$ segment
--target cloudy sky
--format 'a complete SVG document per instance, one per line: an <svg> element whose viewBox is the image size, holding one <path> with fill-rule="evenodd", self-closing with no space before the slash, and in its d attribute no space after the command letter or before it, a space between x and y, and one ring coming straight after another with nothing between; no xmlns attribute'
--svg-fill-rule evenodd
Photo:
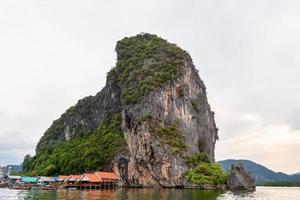
<svg viewBox="0 0 300 200"><path fill-rule="evenodd" d="M34 153L35 145L43 133L60 114L82 97L97 93L104 86L107 72L115 64L116 56L114 49L116 41L126 36L130 36L143 32L155 33L187 50L191 55L208 89L208 97L212 108L216 113L216 121L219 128L220 139L216 148L216 159L238 158L249 159L260 163L276 171L291 173L300 171L300 6L300 1L266 0L218 0L203 1L197 0L153 0L117 1L83 0L21 1L0 1L0 164L19 164L25 154Z"/></svg>

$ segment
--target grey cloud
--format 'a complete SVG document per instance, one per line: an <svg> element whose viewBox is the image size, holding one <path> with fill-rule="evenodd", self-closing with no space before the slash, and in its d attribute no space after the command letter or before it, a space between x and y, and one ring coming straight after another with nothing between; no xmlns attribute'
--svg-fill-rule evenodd
<svg viewBox="0 0 300 200"><path fill-rule="evenodd" d="M296 109L295 111L290 114L289 118L289 122L291 125L291 127L295 130L300 130L300 109Z"/></svg>
<svg viewBox="0 0 300 200"><path fill-rule="evenodd" d="M17 132L0 132L0 163L5 165L10 164L21 164L23 157L27 154L33 154L33 150L32 147L34 146L34 142L32 141L25 140L24 137L21 133Z"/></svg>
<svg viewBox="0 0 300 200"><path fill-rule="evenodd" d="M0 132L0 151L4 151L9 149L9 150L13 149L17 149L21 150L24 149L28 149L32 148L33 143L31 142L26 141L23 139L21 134L17 132Z"/></svg>

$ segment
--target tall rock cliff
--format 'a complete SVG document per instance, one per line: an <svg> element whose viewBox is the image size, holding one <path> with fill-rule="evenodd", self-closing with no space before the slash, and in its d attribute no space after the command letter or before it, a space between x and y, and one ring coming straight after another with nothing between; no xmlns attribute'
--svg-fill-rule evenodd
<svg viewBox="0 0 300 200"><path fill-rule="evenodd" d="M160 186L167 187L185 187L188 183L183 174L189 169L186 161L189 156L198 153L205 153L210 161L214 162L214 154L215 144L218 137L214 117L207 100L205 86L198 74L188 53L176 46L154 35L146 34L141 34L136 36L122 39L116 45L117 59L116 66L108 74L107 83L103 90L96 95L82 99L52 124L38 143L35 156L27 163L28 170L43 174L58 173L72 173L100 169L114 170L121 178L124 185L152 187ZM87 161L87 165L81 163L82 167L75 171L70 170L69 162L66 157L86 156L86 151L94 153L86 159L92 158L94 162ZM60 151L67 148L74 148L75 155L66 155L62 158ZM83 143L94 146L91 151L87 146L78 148ZM111 143L113 147L108 153L105 146ZM64 165L68 165L69 169L62 169ZM97 160L97 155L101 156L101 160ZM48 170L41 170L41 165ZM115 128L108 128L113 124Z"/></svg>

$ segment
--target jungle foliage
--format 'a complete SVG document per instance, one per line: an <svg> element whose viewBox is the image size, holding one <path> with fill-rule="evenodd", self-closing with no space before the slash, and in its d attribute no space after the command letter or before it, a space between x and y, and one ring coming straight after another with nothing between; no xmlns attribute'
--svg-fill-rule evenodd
<svg viewBox="0 0 300 200"><path fill-rule="evenodd" d="M93 132L84 136L71 138L69 141L64 141L56 145L48 146L40 151L33 157L27 155L24 160L23 164L24 170L27 175L52 175L65 174L80 173L97 170L103 170L106 165L117 151L121 148L124 143L124 139L120 129L121 117L120 115L116 115L109 121L102 124Z"/></svg>

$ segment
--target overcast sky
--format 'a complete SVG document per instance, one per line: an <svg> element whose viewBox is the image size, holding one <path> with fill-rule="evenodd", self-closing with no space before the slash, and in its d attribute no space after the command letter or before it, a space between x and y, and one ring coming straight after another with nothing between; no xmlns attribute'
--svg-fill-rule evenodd
<svg viewBox="0 0 300 200"><path fill-rule="evenodd" d="M75 0L39 0L33 1L14 0L0 2L0 164L20 164L25 154L33 154L37 142L47 128L67 109L83 97L96 94L104 86L107 72L115 65L116 57L114 50L116 42L126 36L130 36L143 32L154 33L180 46L190 53L199 72L207 87L209 101L215 113L220 138L216 147L216 159L220 160L229 158L248 159L258 162L276 171L291 173L300 171L300 5L300 1L268 0L209 0L177 0L146 0L125 1Z"/></svg>

